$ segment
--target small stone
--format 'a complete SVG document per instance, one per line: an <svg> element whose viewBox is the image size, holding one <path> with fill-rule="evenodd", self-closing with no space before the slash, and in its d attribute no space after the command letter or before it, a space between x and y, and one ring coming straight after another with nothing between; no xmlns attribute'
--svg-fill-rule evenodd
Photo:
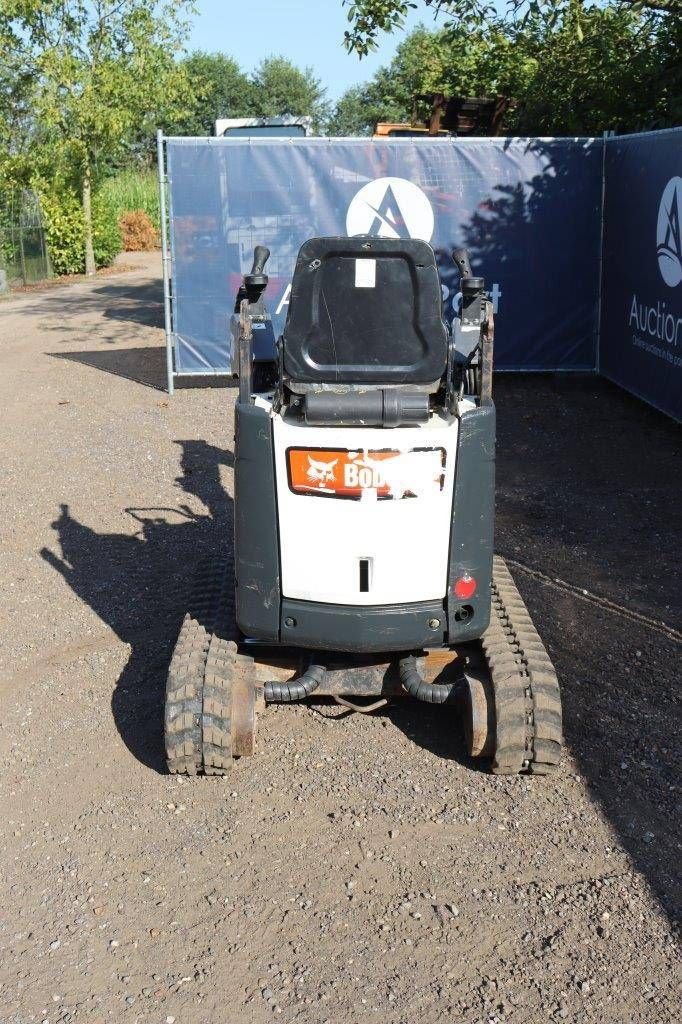
<svg viewBox="0 0 682 1024"><path fill-rule="evenodd" d="M175 1017L173 1016L167 1016L166 1019L166 1024L175 1024Z"/></svg>
<svg viewBox="0 0 682 1024"><path fill-rule="evenodd" d="M410 916L416 920L420 920L422 916L420 912L416 911L412 912L411 912Z"/></svg>
<svg viewBox="0 0 682 1024"><path fill-rule="evenodd" d="M588 993L590 989L589 982L585 980L579 982L578 987L579 991L584 995Z"/></svg>
<svg viewBox="0 0 682 1024"><path fill-rule="evenodd" d="M104 906L98 906L93 908L93 912L95 916L101 916L104 912Z"/></svg>
<svg viewBox="0 0 682 1024"><path fill-rule="evenodd" d="M262 988L262 994L263 998L267 1001L272 1001L274 998L274 992L268 987Z"/></svg>
<svg viewBox="0 0 682 1024"><path fill-rule="evenodd" d="M125 997L125 1000L126 1004L131 1005L135 1002L135 996L133 995L129 995Z"/></svg>
<svg viewBox="0 0 682 1024"><path fill-rule="evenodd" d="M160 936L160 929L153 927L155 928L151 928L149 933L151 938L156 938Z"/></svg>
<svg viewBox="0 0 682 1024"><path fill-rule="evenodd" d="M112 939L109 943L109 948L115 948L119 947L120 944L118 940Z"/></svg>
<svg viewBox="0 0 682 1024"><path fill-rule="evenodd" d="M55 950L59 948L62 942L58 939L54 939L50 944L50 948L51 950Z"/></svg>

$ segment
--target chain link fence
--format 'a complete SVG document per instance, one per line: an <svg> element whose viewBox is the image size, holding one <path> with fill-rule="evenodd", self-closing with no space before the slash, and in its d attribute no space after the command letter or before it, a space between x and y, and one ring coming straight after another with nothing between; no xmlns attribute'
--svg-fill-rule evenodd
<svg viewBox="0 0 682 1024"><path fill-rule="evenodd" d="M49 278L52 274L38 195L30 189L19 189L5 193L0 193L0 294L8 290L11 283L30 284Z"/></svg>

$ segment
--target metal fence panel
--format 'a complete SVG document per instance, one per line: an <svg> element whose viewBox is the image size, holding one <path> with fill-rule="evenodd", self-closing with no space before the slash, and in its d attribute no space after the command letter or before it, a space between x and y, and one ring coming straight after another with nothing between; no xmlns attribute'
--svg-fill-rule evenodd
<svg viewBox="0 0 682 1024"><path fill-rule="evenodd" d="M605 159L605 207L602 309L600 339L600 370L605 376L678 420L682 420L682 128L667 131L607 139Z"/></svg>
<svg viewBox="0 0 682 1024"><path fill-rule="evenodd" d="M9 281L19 281L25 284L32 284L51 277L52 274L38 195L30 189L16 189L0 194L0 266Z"/></svg>
<svg viewBox="0 0 682 1024"><path fill-rule="evenodd" d="M175 367L177 373L224 373L229 367L229 318L242 273L250 267L253 247L261 242L271 249L267 298L278 334L283 327L293 266L300 244L310 236L358 234L425 238L437 251L444 288L446 316L451 318L458 278L449 254L454 246L468 246L474 269L485 276L496 310L496 367L511 370L591 370L596 367L601 209L602 140L584 139L168 139L167 144Z"/></svg>

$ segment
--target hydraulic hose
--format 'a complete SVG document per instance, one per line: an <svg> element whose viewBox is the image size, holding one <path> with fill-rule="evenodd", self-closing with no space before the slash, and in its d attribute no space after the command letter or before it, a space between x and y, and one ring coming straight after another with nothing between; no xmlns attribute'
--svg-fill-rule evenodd
<svg viewBox="0 0 682 1024"><path fill-rule="evenodd" d="M399 660L399 674L401 683L410 696L427 703L440 704L455 702L455 692L461 680L457 679L450 683L430 683L423 679L417 664L417 659L413 654Z"/></svg>
<svg viewBox="0 0 682 1024"><path fill-rule="evenodd" d="M301 676L288 682L269 681L264 684L264 695L266 702L289 703L303 700L310 696L320 685L326 673L325 667L319 664L311 663Z"/></svg>

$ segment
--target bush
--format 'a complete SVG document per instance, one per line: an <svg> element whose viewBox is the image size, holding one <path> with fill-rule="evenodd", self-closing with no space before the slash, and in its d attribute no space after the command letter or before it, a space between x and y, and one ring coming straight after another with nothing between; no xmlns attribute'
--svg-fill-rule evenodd
<svg viewBox="0 0 682 1024"><path fill-rule="evenodd" d="M122 234L117 219L115 210L105 196L98 192L93 198L92 209L93 244L96 266L98 267L110 266L122 249Z"/></svg>
<svg viewBox="0 0 682 1024"><path fill-rule="evenodd" d="M84 254L83 241L84 231L82 207L76 193L66 191L59 194L49 191L41 191L40 197L45 227L47 245L53 269L56 275L80 273L84 271Z"/></svg>
<svg viewBox="0 0 682 1024"><path fill-rule="evenodd" d="M84 217L80 198L74 191L64 190L58 193L47 189L41 189L40 197L45 226L46 240L54 273L60 275L83 273L85 269L84 238ZM121 250L121 234L112 205L98 193L92 199L93 245L97 267L109 266Z"/></svg>
<svg viewBox="0 0 682 1024"><path fill-rule="evenodd" d="M135 210L122 213L118 220L123 242L124 251L150 251L156 248L157 242L157 233L150 218L144 210Z"/></svg>
<svg viewBox="0 0 682 1024"><path fill-rule="evenodd" d="M151 220L157 234L160 229L158 179L155 171L145 171L125 170L104 182L98 192L108 201L116 212L117 221L126 212L143 210Z"/></svg>

